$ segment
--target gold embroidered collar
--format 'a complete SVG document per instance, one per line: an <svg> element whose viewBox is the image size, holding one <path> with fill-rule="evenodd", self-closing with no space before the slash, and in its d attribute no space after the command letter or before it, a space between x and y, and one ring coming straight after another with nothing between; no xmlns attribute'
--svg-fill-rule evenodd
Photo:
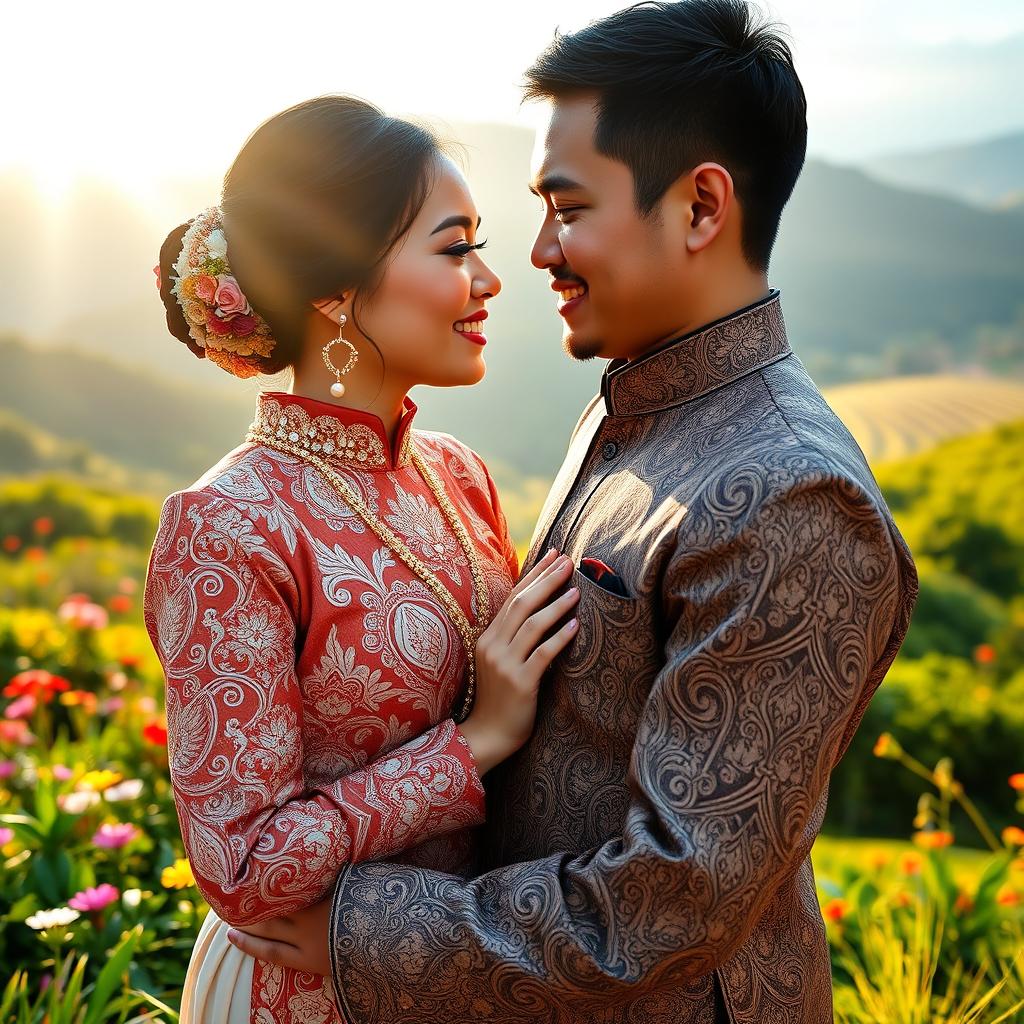
<svg viewBox="0 0 1024 1024"><path fill-rule="evenodd" d="M417 408L410 398L405 398L405 407L399 426L393 452L381 419L375 415L305 396L277 391L260 392L254 419L245 438L254 442L280 440L304 449L336 467L355 468L367 470L390 470L407 466L410 461L411 427Z"/></svg>
<svg viewBox="0 0 1024 1024"><path fill-rule="evenodd" d="M777 288L772 290L766 298L680 337L673 338L657 349L633 361L612 360L605 369L601 389L608 416L641 415L684 404L791 354Z"/></svg>

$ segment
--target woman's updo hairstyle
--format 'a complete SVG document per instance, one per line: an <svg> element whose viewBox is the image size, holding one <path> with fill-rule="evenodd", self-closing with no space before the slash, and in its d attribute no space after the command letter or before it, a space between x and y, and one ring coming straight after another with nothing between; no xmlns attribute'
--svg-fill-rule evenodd
<svg viewBox="0 0 1024 1024"><path fill-rule="evenodd" d="M276 342L270 355L245 357L260 373L275 374L298 362L312 302L355 289L364 301L379 283L386 255L414 221L429 193L442 144L429 129L388 115L367 101L344 95L326 95L297 104L266 120L248 138L225 176L220 204L232 273L254 310L268 322ZM187 321L171 288L173 269L190 222L171 230L160 250L160 289L170 332L201 359L207 353L190 335Z"/></svg>

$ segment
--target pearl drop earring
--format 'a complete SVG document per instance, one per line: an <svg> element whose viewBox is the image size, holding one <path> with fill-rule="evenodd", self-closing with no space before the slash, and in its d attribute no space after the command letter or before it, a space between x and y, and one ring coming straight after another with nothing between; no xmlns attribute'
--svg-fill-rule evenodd
<svg viewBox="0 0 1024 1024"><path fill-rule="evenodd" d="M342 330L347 321L347 316L343 312L339 316L339 335L324 346L322 353L323 359L327 367L336 376L336 381L330 387L330 394L338 399L345 395L345 387L341 380L341 376L350 372L358 359L358 353L354 344L342 336ZM339 343L346 345L350 351L348 359L344 367L340 370L331 363L329 351L332 346Z"/></svg>

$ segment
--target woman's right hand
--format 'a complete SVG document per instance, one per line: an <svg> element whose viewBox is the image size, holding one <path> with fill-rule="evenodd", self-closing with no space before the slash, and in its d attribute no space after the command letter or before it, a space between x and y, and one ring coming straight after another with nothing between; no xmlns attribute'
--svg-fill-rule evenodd
<svg viewBox="0 0 1024 1024"><path fill-rule="evenodd" d="M479 640L476 649L476 694L472 711L460 727L471 748L480 776L522 747L531 734L535 722L539 684L544 671L573 638L578 630L578 620L573 618L545 640L549 631L573 609L579 600L579 588L573 588L560 597L553 597L572 575L574 562L552 550L518 583Z"/></svg>

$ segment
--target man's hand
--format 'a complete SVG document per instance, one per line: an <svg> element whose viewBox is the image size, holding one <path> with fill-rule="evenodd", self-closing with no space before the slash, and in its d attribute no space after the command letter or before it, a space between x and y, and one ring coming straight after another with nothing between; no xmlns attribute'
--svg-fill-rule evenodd
<svg viewBox="0 0 1024 1024"><path fill-rule="evenodd" d="M331 898L327 898L289 916L268 919L242 929L230 928L226 937L238 948L254 958L288 968L330 976L329 939L328 935Z"/></svg>

